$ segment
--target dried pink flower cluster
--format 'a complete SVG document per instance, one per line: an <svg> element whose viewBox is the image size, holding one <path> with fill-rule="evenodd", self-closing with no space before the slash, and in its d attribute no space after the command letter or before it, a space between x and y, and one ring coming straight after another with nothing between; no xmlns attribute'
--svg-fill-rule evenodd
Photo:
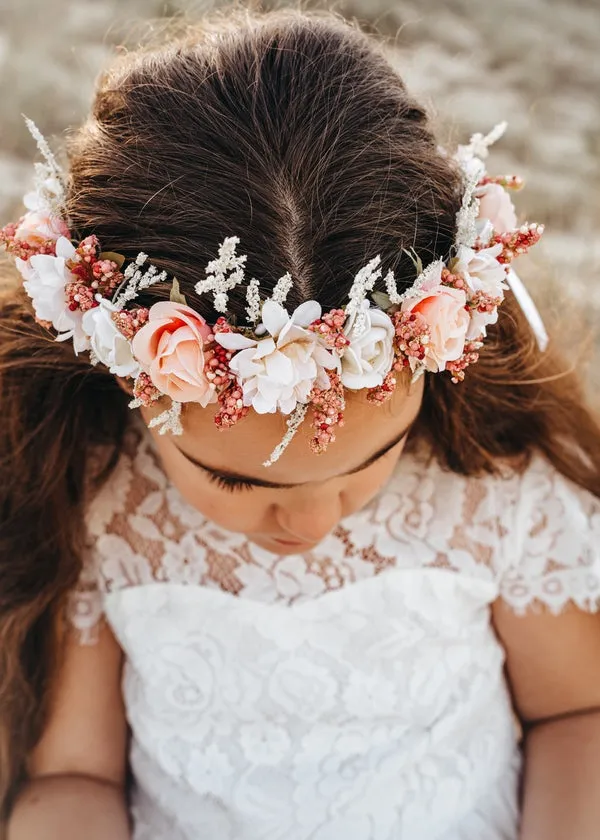
<svg viewBox="0 0 600 840"><path fill-rule="evenodd" d="M453 362L448 362L445 369L453 374L451 380L454 384L464 381L465 375L464 371L469 365L477 363L479 356L479 350L483 345L483 341L473 341L466 344L463 355L457 360Z"/></svg>
<svg viewBox="0 0 600 840"><path fill-rule="evenodd" d="M41 254L50 255L55 255L56 238L40 239L34 242L30 242L24 239L19 238L19 228L24 224L26 216L22 216L17 222L7 224L0 229L0 245L5 246L7 253L16 258L26 261L32 256Z"/></svg>
<svg viewBox="0 0 600 840"><path fill-rule="evenodd" d="M524 180L519 176L515 175L493 176L485 175L478 181L478 186L484 186L488 184L496 184L506 189L518 191L524 186Z"/></svg>
<svg viewBox="0 0 600 840"><path fill-rule="evenodd" d="M307 328L320 335L327 347L341 354L349 345L350 341L343 331L347 316L343 309L334 309L324 314Z"/></svg>
<svg viewBox="0 0 600 840"><path fill-rule="evenodd" d="M345 405L344 390L339 375L334 372L329 372L330 388L326 390L314 388L309 395L309 403L313 410L312 427L316 433L310 442L310 449L317 454L321 454L326 450L329 444L335 441L335 429L344 425L343 409Z"/></svg>
<svg viewBox="0 0 600 840"><path fill-rule="evenodd" d="M510 231L502 234L494 233L489 244L501 243L503 246L503 251L497 258L499 263L510 264L515 257L525 254L534 245L539 241L544 229L543 225L532 223L521 226L517 231Z"/></svg>
<svg viewBox="0 0 600 840"><path fill-rule="evenodd" d="M140 307L129 310L123 310L112 313L112 319L115 324L123 336L128 340L132 340L138 330L148 322L149 314L148 308L144 307Z"/></svg>
<svg viewBox="0 0 600 840"><path fill-rule="evenodd" d="M133 391L134 397L143 405L147 407L161 398L162 394L153 384L149 375L142 371L137 377L134 384Z"/></svg>
<svg viewBox="0 0 600 840"><path fill-rule="evenodd" d="M98 305L94 295L99 294L103 297L110 298L115 290L122 282L124 278L117 263L112 260L101 258L99 240L94 234L83 239L76 248L72 257L66 261L66 266L77 279L64 287L69 310L74 311L78 310L85 312Z"/></svg>

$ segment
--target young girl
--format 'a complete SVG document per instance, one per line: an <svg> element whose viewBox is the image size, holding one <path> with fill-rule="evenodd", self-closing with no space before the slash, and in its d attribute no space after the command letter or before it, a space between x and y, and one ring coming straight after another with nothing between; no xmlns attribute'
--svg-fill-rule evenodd
<svg viewBox="0 0 600 840"><path fill-rule="evenodd" d="M568 369L567 352L577 337L568 321L550 344L511 263L540 237L541 226L517 221L510 194L519 179L486 174L486 149L503 127L452 152L440 149L420 108L372 39L330 13L229 13L164 45L122 57L101 79L90 119L68 138L68 169L62 170L32 124L44 160L22 219L4 228L1 238L19 270L3 295L0 320L1 425L1 788L9 840L514 840L585 840L600 837L600 430Z"/></svg>

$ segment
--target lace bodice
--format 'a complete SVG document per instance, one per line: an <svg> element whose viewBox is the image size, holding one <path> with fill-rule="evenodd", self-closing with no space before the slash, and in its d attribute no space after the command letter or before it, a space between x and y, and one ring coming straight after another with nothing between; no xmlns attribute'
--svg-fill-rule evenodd
<svg viewBox="0 0 600 840"><path fill-rule="evenodd" d="M136 840L412 840L515 840L517 833L518 735L503 674L504 654L490 624L490 604L499 596L519 612L542 605L557 613L570 601L589 611L600 603L600 502L562 478L539 456L522 475L468 479L442 470L424 451L404 454L390 482L367 507L344 520L312 553L281 558L215 526L187 504L164 474L149 436L132 431L119 466L88 509L89 552L80 584L71 601L71 619L87 643L104 614L126 653L123 688L132 734L131 763L136 783L133 800Z"/></svg>

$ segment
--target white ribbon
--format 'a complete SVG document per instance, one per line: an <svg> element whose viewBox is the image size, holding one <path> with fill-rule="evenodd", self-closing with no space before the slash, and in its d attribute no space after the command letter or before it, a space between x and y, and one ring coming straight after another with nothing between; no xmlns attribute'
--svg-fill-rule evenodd
<svg viewBox="0 0 600 840"><path fill-rule="evenodd" d="M507 280L515 297L530 325L536 337L539 348L543 353L546 350L549 342L549 337L538 309L522 281L516 273L511 267L507 276Z"/></svg>

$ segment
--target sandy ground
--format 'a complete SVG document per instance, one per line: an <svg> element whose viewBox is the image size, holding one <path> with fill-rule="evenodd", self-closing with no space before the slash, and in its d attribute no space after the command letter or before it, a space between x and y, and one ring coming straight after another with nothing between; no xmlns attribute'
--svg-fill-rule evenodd
<svg viewBox="0 0 600 840"><path fill-rule="evenodd" d="M331 6L345 15L358 18L368 30L375 28L389 39L389 55L411 89L425 101L437 120L441 141L465 141L472 131L486 131L505 118L510 124L506 135L491 152L490 171L519 173L525 177L528 188L517 197L520 216L547 224L541 244L518 267L544 311L557 310L565 291L584 313L583 328L598 326L600 319L600 200L600 5L597 0L377 0L340 0ZM211 2L135 0L0 0L0 112L0 218L8 220L18 211L22 193L28 185L34 148L20 113L33 117L45 134L59 138L61 130L83 118L97 71L109 58L115 44L141 38L150 19L163 19L186 9L194 13L213 6ZM589 374L600 385L596 364Z"/></svg>

